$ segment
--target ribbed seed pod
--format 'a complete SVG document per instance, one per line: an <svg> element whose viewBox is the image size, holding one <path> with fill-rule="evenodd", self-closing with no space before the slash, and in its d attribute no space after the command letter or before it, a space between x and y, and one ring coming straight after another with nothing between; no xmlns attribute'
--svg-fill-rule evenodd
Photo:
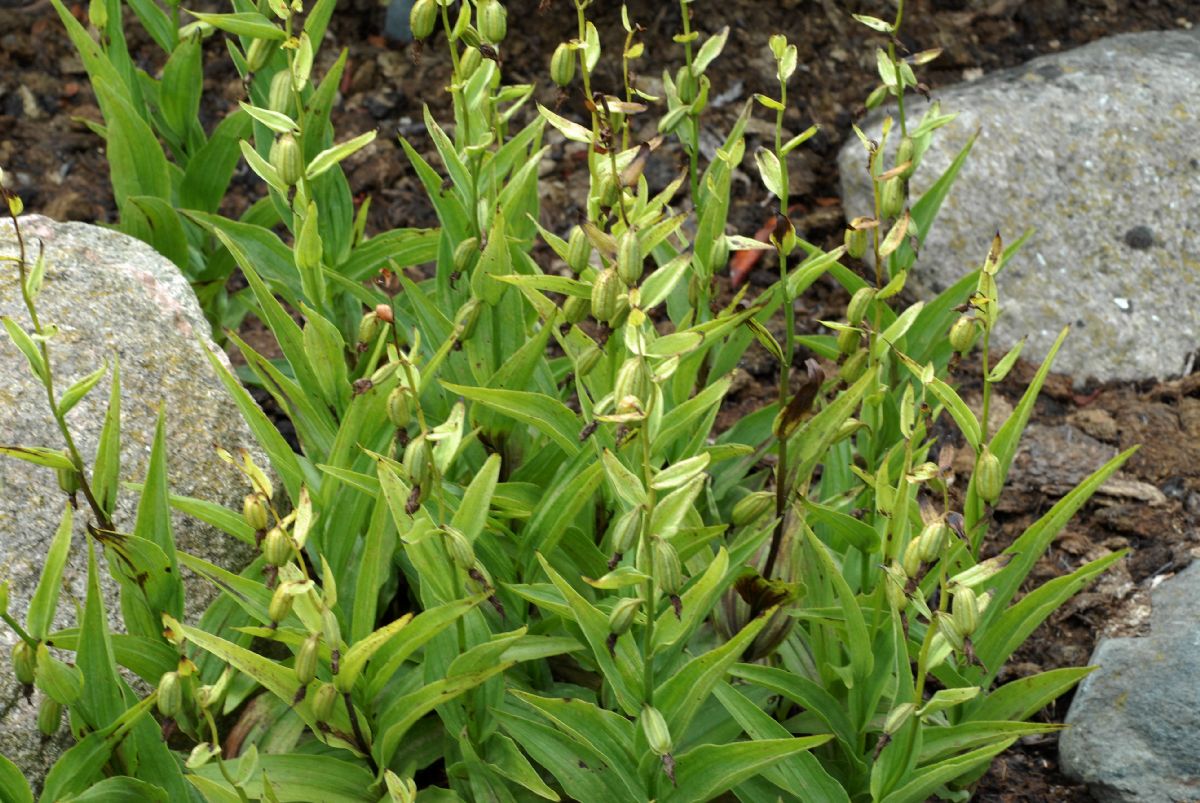
<svg viewBox="0 0 1200 803"><path fill-rule="evenodd" d="M1003 482L999 460L985 443L975 468L975 487L981 499L990 505L995 503L1001 494Z"/></svg>
<svg viewBox="0 0 1200 803"><path fill-rule="evenodd" d="M264 65L271 54L274 44L271 40L260 38L256 38L251 43L246 52L246 66L250 73L256 72Z"/></svg>
<svg viewBox="0 0 1200 803"><path fill-rule="evenodd" d="M480 319L484 303L475 297L466 302L456 315L456 320L461 328L459 332L459 340L464 341L469 340L473 335Z"/></svg>
<svg viewBox="0 0 1200 803"><path fill-rule="evenodd" d="M962 634L968 637L972 635L978 626L980 615L979 602L975 593L970 587L963 587L954 593L952 604L952 615L956 625Z"/></svg>
<svg viewBox="0 0 1200 803"><path fill-rule="evenodd" d="M476 237L469 237L458 244L454 250L452 260L455 272L463 273L469 268L472 257L479 253L479 239Z"/></svg>
<svg viewBox="0 0 1200 803"><path fill-rule="evenodd" d="M482 62L482 56L479 50L474 47L468 47L464 52L460 60L460 74L462 79L465 80L471 76L478 69Z"/></svg>
<svg viewBox="0 0 1200 803"><path fill-rule="evenodd" d="M844 236L844 244L848 255L855 259L861 259L866 253L868 241L868 236L866 230L860 230L848 227L845 231Z"/></svg>
<svg viewBox="0 0 1200 803"><path fill-rule="evenodd" d="M477 25L479 33L485 41L494 44L502 42L507 32L507 12L503 5L497 0L481 0L477 5Z"/></svg>
<svg viewBox="0 0 1200 803"><path fill-rule="evenodd" d="M58 484L61 490L68 495L73 495L79 491L81 485L79 472L72 467L68 468L60 468L56 469L56 476ZM68 455L64 449L64 455L70 459Z"/></svg>
<svg viewBox="0 0 1200 803"><path fill-rule="evenodd" d="M62 705L48 696L42 696L38 710L36 722L39 732L47 737L55 736L61 726L62 714L63 710Z"/></svg>
<svg viewBox="0 0 1200 803"><path fill-rule="evenodd" d="M598 365L602 357L602 353L599 348L593 345L588 347L578 358L576 364L576 372L579 377L586 377Z"/></svg>
<svg viewBox="0 0 1200 803"><path fill-rule="evenodd" d="M617 268L618 275L627 287L634 287L640 280L644 271L644 265L637 233L631 229L623 233L618 243Z"/></svg>
<svg viewBox="0 0 1200 803"><path fill-rule="evenodd" d="M974 317L967 315L962 315L955 321L950 330L948 339L952 348L959 353L966 353L973 347L978 333L978 326Z"/></svg>
<svg viewBox="0 0 1200 803"><path fill-rule="evenodd" d="M731 516L732 522L735 527L743 527L756 521L773 509L775 502L775 495L768 491L760 491L746 495L735 504Z"/></svg>
<svg viewBox="0 0 1200 803"><path fill-rule="evenodd" d="M575 51L566 43L561 43L556 47L551 60L550 70L552 79L559 87L566 87L574 78L576 66Z"/></svg>
<svg viewBox="0 0 1200 803"><path fill-rule="evenodd" d="M920 572L922 562L920 556L921 551L919 538L915 538L910 541L905 550L902 561L902 568L906 576L910 578L916 577Z"/></svg>
<svg viewBox="0 0 1200 803"><path fill-rule="evenodd" d="M360 319L357 335L357 342L360 344L373 344L377 339L385 324L374 310L371 310Z"/></svg>
<svg viewBox="0 0 1200 803"><path fill-rule="evenodd" d="M917 540L920 559L925 563L933 563L941 556L949 539L950 529L943 519L939 519L926 525Z"/></svg>
<svg viewBox="0 0 1200 803"><path fill-rule="evenodd" d="M426 437L420 436L411 441L406 448L402 462L409 475L412 485L422 486L426 485L431 473L432 450Z"/></svg>
<svg viewBox="0 0 1200 803"><path fill-rule="evenodd" d="M627 512L618 520L613 529L612 546L614 552L621 554L626 553L636 545L640 533L641 523L641 507L636 507Z"/></svg>
<svg viewBox="0 0 1200 803"><path fill-rule="evenodd" d="M290 114L293 99L290 70L284 69L276 73L272 78L268 98L268 108L273 111L285 114Z"/></svg>
<svg viewBox="0 0 1200 803"><path fill-rule="evenodd" d="M158 687L158 693L156 704L159 711L163 716L172 719L178 716L182 709L182 687L179 672L171 671L162 675Z"/></svg>
<svg viewBox="0 0 1200 803"><path fill-rule="evenodd" d="M22 639L18 639L12 648L11 657L15 675L19 683L26 686L33 685L36 674L36 652L29 644Z"/></svg>
<svg viewBox="0 0 1200 803"><path fill-rule="evenodd" d="M409 391L404 386L398 386L390 392L387 402L387 412L389 420L397 429L405 429L411 420L411 411L409 401Z"/></svg>
<svg viewBox="0 0 1200 803"><path fill-rule="evenodd" d="M339 695L335 687L329 683L323 683L318 689L312 700L312 707L314 715L318 722L329 722Z"/></svg>
<svg viewBox="0 0 1200 803"><path fill-rule="evenodd" d="M864 349L860 349L847 357L840 370L841 378L848 383L852 383L858 380L863 374L867 366L868 360L868 351Z"/></svg>
<svg viewBox="0 0 1200 803"><path fill-rule="evenodd" d="M581 227L575 225L572 229L568 238L567 249L567 264L576 274L580 273L587 267L593 248L591 241Z"/></svg>
<svg viewBox="0 0 1200 803"><path fill-rule="evenodd" d="M901 611L907 606L907 598L904 586L907 579L900 565L893 561L891 569L887 574L885 590L890 607L896 611Z"/></svg>
<svg viewBox="0 0 1200 803"><path fill-rule="evenodd" d="M909 161L910 165L904 171L899 174L901 178L906 180L911 177L915 169L915 165L911 164L912 161L915 155L915 148L914 143L911 137L905 136L901 140L897 150L896 163L897 167Z"/></svg>
<svg viewBox="0 0 1200 803"><path fill-rule="evenodd" d="M293 595L289 593L285 584L281 584L276 588L268 605L268 615L271 622L278 623L284 620L290 614L293 604Z"/></svg>
<svg viewBox="0 0 1200 803"><path fill-rule="evenodd" d="M265 530L268 524L268 511L265 502L260 494L255 493L244 496L243 506L243 517L245 522L256 531Z"/></svg>
<svg viewBox="0 0 1200 803"><path fill-rule="evenodd" d="M578 296L568 296L564 302L562 307L564 318L568 324L576 324L584 320L588 315L590 311L590 304L589 300Z"/></svg>
<svg viewBox="0 0 1200 803"><path fill-rule="evenodd" d="M608 623L610 633L617 636L623 635L630 629L636 613L641 604L641 599L637 597L623 598L615 604L609 616Z"/></svg>
<svg viewBox="0 0 1200 803"><path fill-rule="evenodd" d="M857 350L861 339L861 332L856 329L843 329L838 332L836 341L839 351L843 354L849 354Z"/></svg>
<svg viewBox="0 0 1200 803"><path fill-rule="evenodd" d="M599 321L606 323L610 323L618 312L618 303L622 288L622 283L615 270L610 268L603 271L597 276L592 285L591 304L592 315Z"/></svg>
<svg viewBox="0 0 1200 803"><path fill-rule="evenodd" d="M453 562L466 571L472 569L476 562L476 557L471 543L461 531L454 527L444 526L443 531L445 537L447 550Z"/></svg>
<svg viewBox="0 0 1200 803"><path fill-rule="evenodd" d="M855 292L850 301L847 308L847 317L849 325L856 326L861 324L876 294L875 287L865 286Z"/></svg>
<svg viewBox="0 0 1200 803"><path fill-rule="evenodd" d="M432 34L437 21L439 10L435 0L416 0L410 11L410 29L415 39L425 39Z"/></svg>
<svg viewBox="0 0 1200 803"><path fill-rule="evenodd" d="M881 191L880 209L881 215L884 219L897 217L904 208L905 199L905 181L898 176L893 176L885 181Z"/></svg>
<svg viewBox="0 0 1200 803"><path fill-rule="evenodd" d="M656 755L660 756L670 753L672 749L672 739L665 719L659 710L651 706L645 706L642 712L642 726L650 748Z"/></svg>
<svg viewBox="0 0 1200 803"><path fill-rule="evenodd" d="M962 652L964 646L964 634L959 628L954 618L951 614L944 611L939 611L935 614L939 632L943 635L954 650Z"/></svg>
<svg viewBox="0 0 1200 803"><path fill-rule="evenodd" d="M618 372L614 385L614 400L619 408L625 399L632 397L644 408L649 395L651 382L644 358L640 357L630 357L625 360Z"/></svg>
<svg viewBox="0 0 1200 803"><path fill-rule="evenodd" d="M676 595L683 586L682 568L677 552L670 542L661 538L656 538L654 542L653 563L656 583L663 592L669 595Z"/></svg>
<svg viewBox="0 0 1200 803"><path fill-rule="evenodd" d="M296 655L294 669L297 681L304 687L315 679L319 652L320 634L314 632L305 639Z"/></svg>
<svg viewBox="0 0 1200 803"><path fill-rule="evenodd" d="M272 527L262 541L262 552L267 563L273 566L282 566L290 560L293 554L293 549L290 537L279 527Z"/></svg>
<svg viewBox="0 0 1200 803"><path fill-rule="evenodd" d="M270 162L277 172L281 180L289 187L296 185L304 173L304 163L303 154L299 144L291 133L284 133L273 142L270 151Z"/></svg>
<svg viewBox="0 0 1200 803"><path fill-rule="evenodd" d="M710 258L711 266L710 264L711 272L715 274L726 266L729 260L730 250L728 238L724 235L720 235L714 243Z"/></svg>

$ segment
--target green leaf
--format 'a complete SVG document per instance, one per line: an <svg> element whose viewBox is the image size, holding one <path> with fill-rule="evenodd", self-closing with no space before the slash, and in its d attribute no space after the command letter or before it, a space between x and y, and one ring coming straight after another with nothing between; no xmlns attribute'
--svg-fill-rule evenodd
<svg viewBox="0 0 1200 803"><path fill-rule="evenodd" d="M761 175L763 183L768 191L779 198L786 198L786 189L783 185L782 167L778 158L771 150L760 147L755 154L755 159Z"/></svg>
<svg viewBox="0 0 1200 803"><path fill-rule="evenodd" d="M443 381L442 385L450 392L479 403L533 427L540 431L569 455L575 455L579 450L579 437L580 427L576 415L561 402L543 394L525 391L473 387L453 384Z"/></svg>
<svg viewBox="0 0 1200 803"><path fill-rule="evenodd" d="M119 484L120 459L120 381L119 360L114 358L113 370L111 379L109 400L98 444L92 478L93 493L99 505L109 516L114 511Z"/></svg>
<svg viewBox="0 0 1200 803"><path fill-rule="evenodd" d="M366 664L377 651L401 632L412 621L413 615L409 613L378 629L369 635L355 642L342 657L339 675L341 681L351 686L355 683Z"/></svg>
<svg viewBox="0 0 1200 803"><path fill-rule="evenodd" d="M882 803L922 803L937 791L941 786L977 766L983 765L1015 743L1017 738L1013 737L956 757L949 758L911 774L903 786L882 798Z"/></svg>
<svg viewBox="0 0 1200 803"><path fill-rule="evenodd" d="M106 151L114 196L118 199L126 199L136 196L150 196L168 201L172 199L170 173L168 163L156 136L128 97L123 84L116 84L100 76L92 76L92 84L107 122Z"/></svg>
<svg viewBox="0 0 1200 803"><path fill-rule="evenodd" d="M40 577L34 594L30 602L26 621L29 634L39 641L45 640L49 633L58 604L63 572L69 554L73 529L73 507L69 503L64 505L64 512L47 553Z"/></svg>
<svg viewBox="0 0 1200 803"><path fill-rule="evenodd" d="M168 797L166 791L159 786L129 777L112 777L95 784L79 795L61 798L62 803L167 803Z"/></svg>
<svg viewBox="0 0 1200 803"><path fill-rule="evenodd" d="M373 141L376 136L377 131L370 131L320 152L309 162L305 172L308 179L312 180L323 174L343 160Z"/></svg>
<svg viewBox="0 0 1200 803"><path fill-rule="evenodd" d="M222 13L205 13L189 10L188 13L205 23L225 32L257 39L264 39L270 41L284 41L287 37L287 33L265 16L256 12Z"/></svg>
<svg viewBox="0 0 1200 803"><path fill-rule="evenodd" d="M8 759L0 754L0 803L34 803L33 794L28 782L19 768Z"/></svg>
<svg viewBox="0 0 1200 803"><path fill-rule="evenodd" d="M63 754L55 763L46 777L40 801L44 803L53 803L74 794L82 793L98 779L113 752L140 717L149 710L155 698L150 695L125 712L112 725L90 733Z"/></svg>
<svg viewBox="0 0 1200 803"><path fill-rule="evenodd" d="M107 362L91 373L81 378L71 385L59 400L58 407L60 415L64 416L95 387L107 371L108 367Z"/></svg>
<svg viewBox="0 0 1200 803"><path fill-rule="evenodd" d="M26 358L33 376L45 384L47 377L47 368L40 351L32 337L9 316L0 316L0 320L13 342Z"/></svg>
<svg viewBox="0 0 1200 803"><path fill-rule="evenodd" d="M145 481L139 501L133 535L143 538L159 547L166 559L169 574L161 578L165 594L161 599L151 601L163 607L159 608L177 618L182 617L184 593L177 560L174 539L172 532L166 463L165 411L160 407Z"/></svg>
<svg viewBox="0 0 1200 803"><path fill-rule="evenodd" d="M1096 669L1096 667L1070 667L1046 671L1012 681L994 690L981 701L969 708L968 719L973 722L991 722L1009 720L1025 720L1067 691Z"/></svg>
<svg viewBox="0 0 1200 803"><path fill-rule="evenodd" d="M720 54L726 43L729 33L729 26L725 26L716 34L708 38L700 48L693 61L692 68L697 77L704 72L708 65Z"/></svg>
<svg viewBox="0 0 1200 803"><path fill-rule="evenodd" d="M1053 723L1002 721L971 721L949 726L927 726L922 731L920 751L917 758L918 764L927 764L952 754L970 750L1010 738L1019 738L1032 735L1054 733L1063 730L1065 726Z"/></svg>
<svg viewBox="0 0 1200 803"><path fill-rule="evenodd" d="M811 515L810 522L825 524L840 538L857 549L869 555L880 548L880 535L871 525L859 519L808 499L803 503Z"/></svg>
<svg viewBox="0 0 1200 803"><path fill-rule="evenodd" d="M423 611L402 629L400 637L386 643L379 648L376 658L367 668L368 677L367 698L375 699L408 658L429 641L482 602L487 596L480 594L469 598L457 600Z"/></svg>
<svg viewBox="0 0 1200 803"><path fill-rule="evenodd" d="M499 454L491 454L472 479L464 494L459 506L452 519L451 524L465 535L472 544L484 530L490 505L499 477L501 465L501 458Z"/></svg>
<svg viewBox="0 0 1200 803"><path fill-rule="evenodd" d="M272 131L280 134L287 133L294 133L298 131L296 122L286 114L268 109L260 108L239 100L239 105L243 111Z"/></svg>
<svg viewBox="0 0 1200 803"><path fill-rule="evenodd" d="M244 791L252 800L317 801L324 803L375 803L380 797L370 792L374 787L374 777L366 767L348 760L343 756L295 753L275 754L260 753L258 761L261 772L255 774L243 784ZM229 792L235 802L240 799L224 779L219 766L213 761L193 771L195 776L188 776L193 783L199 778ZM274 799L267 797L264 790L267 777L273 790ZM196 784L199 789L211 788Z"/></svg>
<svg viewBox="0 0 1200 803"><path fill-rule="evenodd" d="M711 800L723 792L780 761L823 744L831 738L827 734L800 738L769 739L723 744L704 744L676 757L676 786L662 800L666 803L683 803L691 801Z"/></svg>
<svg viewBox="0 0 1200 803"><path fill-rule="evenodd" d="M70 469L74 466L62 451L41 447L11 446L0 446L0 455L7 455L33 464L55 469Z"/></svg>

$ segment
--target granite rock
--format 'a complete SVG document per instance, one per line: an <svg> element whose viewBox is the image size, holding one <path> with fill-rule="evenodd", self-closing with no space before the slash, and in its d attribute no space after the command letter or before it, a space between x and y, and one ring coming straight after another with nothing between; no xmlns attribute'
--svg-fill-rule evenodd
<svg viewBox="0 0 1200 803"><path fill-rule="evenodd" d="M1070 726L1060 737L1060 764L1066 775L1085 782L1099 803L1189 803L1200 799L1200 661L1200 620L1195 613L1200 594L1200 562L1195 564L1152 591L1151 635L1140 638L1102 639L1090 660L1100 668L1079 685L1065 721Z"/></svg>
<svg viewBox="0 0 1200 803"><path fill-rule="evenodd" d="M159 407L165 408L168 446L168 476L172 491L238 507L247 489L242 476L215 456L214 443L229 449L254 448L253 438L201 349L210 349L225 359L215 344L190 286L175 266L142 242L111 230L80 223L57 223L41 216L21 217L21 230L32 258L39 242L44 243L47 269L37 307L42 320L60 327L50 346L57 393L98 366L119 358L122 390L121 481L140 481L146 473ZM9 458L0 458L0 576L11 584L10 614L22 622L65 503L52 471ZM10 339L0 333L0 444L63 446L47 407L45 392ZM65 745L63 737L43 743L35 727L37 696L26 702L7 661L15 634L0 625L0 750L37 783ZM176 514L171 524L179 548L236 571L250 561L249 547L197 521ZM80 511L54 628L74 626L74 605L84 603L86 578L85 513ZM78 446L89 466L94 457L108 396L107 377L66 416ZM12 263L0 262L0 315L10 316L28 330L29 323ZM185 572L189 618L194 619L213 596L210 588ZM119 530L130 531L136 514L137 493L122 489L114 521ZM0 221L0 256L14 256L17 250L12 223ZM102 569L107 607L114 625L119 625L116 585Z"/></svg>
<svg viewBox="0 0 1200 803"><path fill-rule="evenodd" d="M958 112L956 120L935 133L933 145L911 182L915 198L940 176L974 130L982 131L928 238L908 283L927 298L982 263L995 230L1010 242L1032 225L1037 232L999 277L1003 313L997 336L1005 347L1027 334L1026 357L1042 359L1064 324L1074 326L1055 368L1083 378L1128 380L1179 375L1189 370L1200 346L1200 149L1195 138L1200 116L1200 31L1139 33L1115 36L935 93L944 113ZM868 213L871 205L861 143L852 137L840 155L843 200L848 218ZM910 120L918 120L927 105L918 98L906 110ZM877 139L881 118L868 119L863 130Z"/></svg>

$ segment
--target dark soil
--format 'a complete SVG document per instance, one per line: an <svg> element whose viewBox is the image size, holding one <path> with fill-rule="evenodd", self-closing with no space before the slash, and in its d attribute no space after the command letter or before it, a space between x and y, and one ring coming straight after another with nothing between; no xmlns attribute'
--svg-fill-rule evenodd
<svg viewBox="0 0 1200 803"><path fill-rule="evenodd" d="M1129 548L1130 557L1040 628L1015 658L1007 677L1086 663L1099 636L1136 633L1143 624L1150 581L1186 566L1200 549L1200 374L1174 382L1094 386L1077 393L1070 377L1053 376L1038 406L993 529L992 550L1000 550L1077 481L1117 450L1141 444L1112 491L1100 494L1069 526L1034 572L1037 584L1115 549ZM728 24L733 30L724 54L712 69L712 105L703 122L714 137L722 137L748 97L775 89L767 36L782 31L799 47L800 68L791 85L785 125L793 135L816 121L823 131L792 156L793 220L807 239L830 247L840 242L843 222L835 157L874 82L874 48L880 38L849 18L850 11L890 17L889 5L879 0L845 4L829 0L696 0L692 25L706 35ZM83 68L48 0L0 0L0 162L29 210L61 220L115 221L102 143L81 121L101 119ZM381 137L347 164L354 192L373 197L369 230L436 224L430 208L393 135L407 135L421 151L432 151L420 123L423 103L446 120L448 60L437 44L423 50L387 43L381 36L384 9L370 0L350 0L336 17L316 74L345 46L350 58L334 123L342 137L378 127ZM1194 0L909 0L901 43L912 51L941 47L944 55L920 74L935 94L940 87L1115 33L1178 28L1200 22ZM552 47L574 34L574 6L567 0L549 0L539 12L537 0L510 0L510 35L503 52L507 80L539 83L538 99L568 115L582 108L582 97L560 98L543 76ZM1091 801L1085 789L1059 774L1055 739L1022 742L999 759L977 789L977 801ZM676 2L633 0L629 16L646 28L647 55L638 65L648 90L665 67L675 68L683 56L670 37L681 29ZM571 148L557 146L554 169L543 177L543 223L560 232L573 222L585 177ZM219 39L209 42L203 123L210 128L241 98L242 89ZM751 164L735 184L730 229L751 236L770 214L768 201ZM770 360L747 360L727 418L773 395ZM798 306L802 327L816 332L818 319L838 318L846 297L828 282L814 287ZM620 52L620 4L602 1L590 14L600 28L606 53ZM677 174L682 153L668 144L654 154L646 173L652 185L663 186ZM258 181L243 167L223 211L236 215L258 196ZM162 54L141 32L130 34L133 57L150 73L161 69ZM1006 400L1015 403L1034 366L1021 364L1003 390ZM613 62L605 59L596 86L612 93L620 86ZM768 126L751 125L748 152L770 133ZM1041 713L1048 721L1062 721L1069 699ZM966 365L959 373L969 397L972 373ZM82 20L87 5L76 3L71 10ZM771 281L766 273L750 276L752 282Z"/></svg>

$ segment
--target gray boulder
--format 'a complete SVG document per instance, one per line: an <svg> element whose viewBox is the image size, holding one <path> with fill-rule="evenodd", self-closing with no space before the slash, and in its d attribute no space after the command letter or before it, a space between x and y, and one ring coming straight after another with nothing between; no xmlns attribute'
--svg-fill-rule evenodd
<svg viewBox="0 0 1200 803"><path fill-rule="evenodd" d="M1103 639L1090 660L1101 667L1079 685L1065 722L1070 726L1060 737L1060 766L1068 776L1082 780L1100 803L1190 803L1200 798L1200 620L1195 609L1200 596L1200 562L1161 584L1152 594L1151 632L1148 637Z"/></svg>
<svg viewBox="0 0 1200 803"><path fill-rule="evenodd" d="M947 199L910 277L910 285L925 297L945 288L983 260L996 229L1010 242L1032 225L1037 232L999 277L1003 311L998 337L1005 346L1028 334L1027 355L1041 360L1064 324L1074 326L1055 366L1076 376L1127 380L1178 375L1189 370L1200 342L1200 150L1196 138L1200 112L1200 32L1157 32L1114 36L1071 51L1035 59L1024 66L936 92L944 112L958 112L956 121L934 133L934 144L912 181L913 197L929 188L976 129L982 133ZM869 214L871 205L861 143L852 137L839 156L846 216ZM913 101L909 120L919 119L927 104ZM864 130L877 139L881 120L874 117Z"/></svg>
<svg viewBox="0 0 1200 803"><path fill-rule="evenodd" d="M57 223L41 216L21 217L21 229L32 259L39 241L44 243L47 266L44 288L37 304L42 323L54 323L61 329L50 344L57 393L114 356L120 358L122 394L121 481L144 479L160 404L166 412L169 481L173 492L239 507L247 488L239 473L216 457L214 443L232 450L254 446L253 438L201 349L218 352L191 288L175 266L147 245L123 234L82 223ZM0 577L11 583L10 614L23 623L50 542L66 503L52 471L0 456ZM62 448L62 440L49 413L44 390L8 336L0 332L0 443ZM0 623L0 752L18 764L36 784L65 745L62 738L44 744L35 728L36 704L25 701L7 660L16 635ZM172 524L179 548L238 571L251 558L247 546L197 521L176 515ZM74 604L83 605L86 587L85 509L80 507L70 560L65 572L56 628L74 626ZM108 396L107 378L67 415L75 441L88 463L94 459ZM0 315L10 316L28 330L29 320L19 292L16 268L9 262L0 262ZM211 589L194 577L186 576L189 616L194 618L213 597ZM134 524L138 494L124 489L119 494L115 526L128 532ZM10 220L0 221L0 256L15 256L17 246ZM119 624L117 588L104 569L106 604L114 624Z"/></svg>

